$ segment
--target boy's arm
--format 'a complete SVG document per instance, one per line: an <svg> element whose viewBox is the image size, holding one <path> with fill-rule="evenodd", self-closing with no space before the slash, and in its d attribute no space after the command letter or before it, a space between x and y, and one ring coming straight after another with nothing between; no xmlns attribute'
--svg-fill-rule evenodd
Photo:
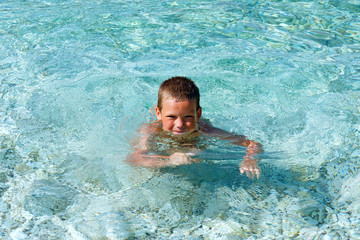
<svg viewBox="0 0 360 240"><path fill-rule="evenodd" d="M148 125L143 127L139 130L140 137L137 142L132 146L133 152L127 156L126 161L131 164L136 166L151 167L163 167L190 164L191 162L190 154L182 153L175 153L169 156L157 155L152 155L146 154L148 150L148 142L151 135L155 131L153 126Z"/></svg>
<svg viewBox="0 0 360 240"><path fill-rule="evenodd" d="M191 155L186 153L182 153L178 152L173 154L169 156L157 155L150 155L144 154L140 152L133 152L133 153L127 156L127 161L131 164L137 166L150 167L157 168L162 167L175 166L189 164L192 162L190 157Z"/></svg>
<svg viewBox="0 0 360 240"><path fill-rule="evenodd" d="M248 177L253 178L256 176L259 179L261 172L257 162L260 160L254 157L263 151L261 144L251 140L248 140L245 136L234 134L218 128L214 127L210 124L206 122L200 122L201 130L205 133L212 136L217 137L221 139L230 141L230 143L235 145L242 146L246 147L246 153L244 157L244 161L240 164L239 168L241 175L245 172Z"/></svg>

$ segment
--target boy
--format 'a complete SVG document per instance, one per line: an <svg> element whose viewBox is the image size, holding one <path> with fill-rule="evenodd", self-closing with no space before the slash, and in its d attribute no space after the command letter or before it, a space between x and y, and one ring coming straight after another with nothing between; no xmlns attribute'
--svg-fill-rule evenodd
<svg viewBox="0 0 360 240"><path fill-rule="evenodd" d="M202 112L199 102L200 98L199 90L193 81L185 77L173 77L163 82L159 88L158 97L158 103L155 111L158 121L144 125L139 129L140 137L137 143L135 144L133 153L127 156L127 161L134 165L149 167L162 167L188 164L199 161L194 156L201 152L202 147L198 145L200 136L216 137L228 141L232 144L246 147L246 153L244 157L244 161L240 164L239 169L241 174L245 172L249 178L260 177L261 172L258 166L257 161L254 157L262 151L260 144L253 141L249 140L244 136L233 134L214 127L206 121L200 120ZM163 154L157 154L151 151L161 151Z"/></svg>

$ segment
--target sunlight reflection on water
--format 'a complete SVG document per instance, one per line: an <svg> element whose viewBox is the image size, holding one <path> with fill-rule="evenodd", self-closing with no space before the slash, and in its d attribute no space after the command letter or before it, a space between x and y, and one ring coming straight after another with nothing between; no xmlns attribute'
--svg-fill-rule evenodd
<svg viewBox="0 0 360 240"><path fill-rule="evenodd" d="M86 239L109 238L223 239L236 238L259 239L271 238L326 239L333 237L357 239L359 222L358 180L360 132L359 117L359 38L360 26L357 22L359 6L358 1L264 1L175 1L149 2L131 1L37 1L26 3L15 1L0 2L0 160L0 236L6 239ZM149 112L155 104L158 86L163 80L175 75L184 75L192 78L200 88L203 115L218 127L247 136L262 143L265 151L261 156L262 177L254 182L239 174L238 164L245 150L213 142L201 155L204 162L175 168L157 169L135 168L124 163L137 127L153 118Z"/></svg>

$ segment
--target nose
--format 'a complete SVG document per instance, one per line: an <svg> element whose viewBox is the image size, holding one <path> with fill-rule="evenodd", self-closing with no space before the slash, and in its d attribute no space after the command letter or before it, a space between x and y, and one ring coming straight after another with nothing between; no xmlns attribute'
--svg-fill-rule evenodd
<svg viewBox="0 0 360 240"><path fill-rule="evenodd" d="M175 122L175 127L179 129L182 129L184 127L185 123L185 121L183 119L179 118L177 118Z"/></svg>

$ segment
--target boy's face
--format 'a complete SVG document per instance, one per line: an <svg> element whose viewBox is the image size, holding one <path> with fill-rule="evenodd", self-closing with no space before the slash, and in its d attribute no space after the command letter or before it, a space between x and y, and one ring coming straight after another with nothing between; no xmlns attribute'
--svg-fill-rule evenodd
<svg viewBox="0 0 360 240"><path fill-rule="evenodd" d="M174 99L167 99L162 102L162 111L156 106L156 115L158 120L162 122L163 130L171 133L176 136L184 136L197 130L197 123L201 116L201 107L196 111L196 102L187 100L183 101L177 101Z"/></svg>

